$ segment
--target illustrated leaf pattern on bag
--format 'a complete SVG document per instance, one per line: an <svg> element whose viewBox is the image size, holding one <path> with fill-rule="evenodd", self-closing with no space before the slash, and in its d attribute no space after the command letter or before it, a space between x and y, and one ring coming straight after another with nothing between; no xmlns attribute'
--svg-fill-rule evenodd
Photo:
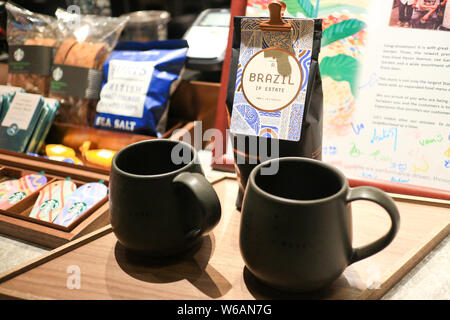
<svg viewBox="0 0 450 320"><path fill-rule="evenodd" d="M360 64L357 59L347 55L341 54L331 57L324 57L320 63L319 66L322 77L328 76L337 81L347 81L350 85L352 93L355 96L357 92L357 77Z"/></svg>
<svg viewBox="0 0 450 320"><path fill-rule="evenodd" d="M366 27L365 23L357 19L348 19L350 20L345 20L336 24L334 24L327 28L323 32L321 46L323 47L329 45L329 44L347 37L355 34L362 30Z"/></svg>

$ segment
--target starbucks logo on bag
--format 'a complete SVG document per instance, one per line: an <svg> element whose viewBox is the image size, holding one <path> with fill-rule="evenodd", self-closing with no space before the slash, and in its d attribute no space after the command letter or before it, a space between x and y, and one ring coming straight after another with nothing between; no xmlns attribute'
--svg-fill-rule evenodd
<svg viewBox="0 0 450 320"><path fill-rule="evenodd" d="M63 76L63 70L59 67L58 67L53 70L52 76L55 81L60 81Z"/></svg>
<svg viewBox="0 0 450 320"><path fill-rule="evenodd" d="M24 57L24 51L20 48L16 49L13 55L15 60L17 61L21 61Z"/></svg>
<svg viewBox="0 0 450 320"><path fill-rule="evenodd" d="M7 130L7 132L6 130L7 135L11 136L15 136L19 131L20 130L17 124L13 123Z"/></svg>
<svg viewBox="0 0 450 320"><path fill-rule="evenodd" d="M82 202L76 202L69 208L68 213L69 214L73 216L76 216L82 213L83 213L87 206L86 203Z"/></svg>
<svg viewBox="0 0 450 320"><path fill-rule="evenodd" d="M51 199L46 201L40 206L40 210L44 213L47 213L59 207L59 201L58 201L54 199Z"/></svg>
<svg viewBox="0 0 450 320"><path fill-rule="evenodd" d="M8 199L7 201L10 203L15 203L25 198L26 196L26 194L24 192L20 191L13 193Z"/></svg>

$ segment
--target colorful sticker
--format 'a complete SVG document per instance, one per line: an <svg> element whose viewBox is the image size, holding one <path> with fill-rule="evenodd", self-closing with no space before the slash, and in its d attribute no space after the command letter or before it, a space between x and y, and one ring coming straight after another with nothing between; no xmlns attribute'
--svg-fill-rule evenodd
<svg viewBox="0 0 450 320"><path fill-rule="evenodd" d="M39 192L39 196L29 216L32 218L38 219L43 221L52 222L62 211L69 198L73 193L76 189L76 185L71 181L66 180L62 181L57 181L52 183Z"/></svg>
<svg viewBox="0 0 450 320"><path fill-rule="evenodd" d="M4 181L0 183L0 202L2 201L4 196L10 192L11 190L19 188L18 187L19 183L17 179L13 179L15 180L10 180Z"/></svg>
<svg viewBox="0 0 450 320"><path fill-rule="evenodd" d="M63 209L62 213L57 216L53 223L64 226L68 226L79 217L90 209L100 201L106 196L108 191L106 186L101 183L90 183L83 185L79 188L71 195Z"/></svg>
<svg viewBox="0 0 450 320"><path fill-rule="evenodd" d="M7 193L2 196L0 202L0 209L5 210L9 208L16 203L22 200L27 196L44 186L47 182L47 177L41 174L31 174L24 176L17 180L11 180L14 181L18 181L15 183L13 182L13 188Z"/></svg>

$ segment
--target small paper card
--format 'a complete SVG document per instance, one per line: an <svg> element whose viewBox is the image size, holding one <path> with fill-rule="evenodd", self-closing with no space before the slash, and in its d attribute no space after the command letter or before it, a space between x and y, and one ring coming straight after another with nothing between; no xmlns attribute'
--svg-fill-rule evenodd
<svg viewBox="0 0 450 320"><path fill-rule="evenodd" d="M24 176L17 180L5 181L11 183L9 187L7 192L0 197L0 209L4 210L8 209L16 203L22 200L27 196L44 186L47 182L47 177L41 174L31 174ZM1 189L0 192L1 195Z"/></svg>
<svg viewBox="0 0 450 320"><path fill-rule="evenodd" d="M1 112L5 114L0 124L0 148L6 149L17 152L25 152L32 136L35 131L37 123L43 110L43 97L39 95L26 93L21 93L17 92L10 103L7 102L5 106L6 111Z"/></svg>
<svg viewBox="0 0 450 320"><path fill-rule="evenodd" d="M68 200L63 209L61 213L54 219L53 223L64 226L68 226L78 218L85 213L94 206L107 195L108 189L104 184L100 183L89 183L84 185L83 185L74 191Z"/></svg>
<svg viewBox="0 0 450 320"><path fill-rule="evenodd" d="M0 183L0 205L2 202L4 197L9 194L11 190L15 190L18 189L19 185L19 180L15 179L11 179L13 180L7 180Z"/></svg>
<svg viewBox="0 0 450 320"><path fill-rule="evenodd" d="M9 127L15 123L19 129L24 131L28 130L31 122L36 113L40 111L39 107L41 102L42 96L36 94L16 93L16 94L0 126Z"/></svg>
<svg viewBox="0 0 450 320"><path fill-rule="evenodd" d="M292 32L261 31L259 25L264 19L256 18L243 18L241 22L241 40L239 61L236 79L234 100L230 128L232 133L237 134L266 137L294 141L300 141L301 130L309 75L314 32L314 19L286 19L292 26Z"/></svg>
<svg viewBox="0 0 450 320"><path fill-rule="evenodd" d="M29 217L37 219L44 221L51 222L61 213L67 201L72 194L76 189L76 185L71 181L66 180L62 181L56 181L50 184L40 191L39 195L31 212Z"/></svg>

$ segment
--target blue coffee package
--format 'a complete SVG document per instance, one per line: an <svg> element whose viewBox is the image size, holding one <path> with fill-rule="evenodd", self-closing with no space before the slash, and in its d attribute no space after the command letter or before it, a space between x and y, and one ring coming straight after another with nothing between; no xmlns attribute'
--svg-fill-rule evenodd
<svg viewBox="0 0 450 320"><path fill-rule="evenodd" d="M185 64L188 46L186 40L167 40L165 41L154 41L145 43L135 42L125 42L119 43L103 66L104 80L100 96L100 100L96 108L95 127L100 128L144 134L160 137L165 130L170 97L178 84Z"/></svg>

